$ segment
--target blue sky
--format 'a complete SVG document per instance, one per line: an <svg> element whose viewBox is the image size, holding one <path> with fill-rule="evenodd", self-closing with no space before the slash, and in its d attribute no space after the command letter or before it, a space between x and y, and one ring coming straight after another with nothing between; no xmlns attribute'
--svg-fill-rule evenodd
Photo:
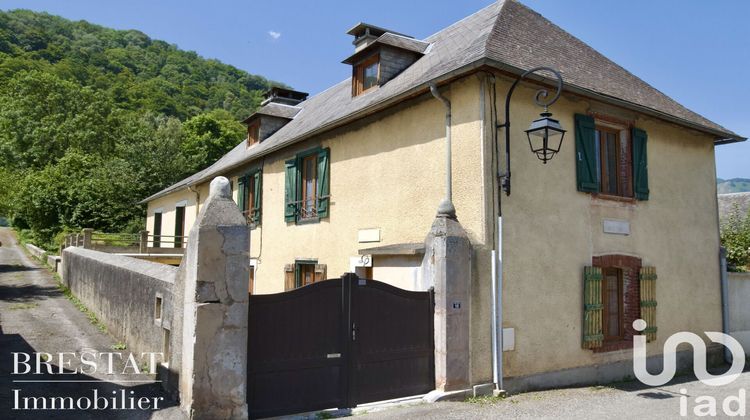
<svg viewBox="0 0 750 420"><path fill-rule="evenodd" d="M263 1L215 0L210 1L140 0L103 1L99 0L0 0L0 9L24 8L47 12L76 20L81 19L117 29L138 29L152 37L170 42L208 58L214 58L314 94L348 77L351 69L340 62L352 52L351 37L344 33L357 22L363 21L421 38L425 37L491 3L487 0L440 1L434 0L380 0L375 7L364 1L297 0ZM521 0L527 5L687 107L744 136L750 136L750 106L744 103L750 96L750 25L746 24L750 11L750 1L724 0L720 2L667 0L653 1ZM717 148L717 173L721 178L750 177L750 146L750 141Z"/></svg>

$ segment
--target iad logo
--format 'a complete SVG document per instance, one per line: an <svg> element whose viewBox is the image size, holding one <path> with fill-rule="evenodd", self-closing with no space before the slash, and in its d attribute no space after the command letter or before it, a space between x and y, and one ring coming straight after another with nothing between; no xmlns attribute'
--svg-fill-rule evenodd
<svg viewBox="0 0 750 420"><path fill-rule="evenodd" d="M677 346L682 343L689 343L693 348L693 356L694 372L696 376L702 383L712 386L720 386L729 384L736 380L743 371L745 360L745 353L740 343L731 336L717 332L705 332L706 336L713 342L720 343L729 348L732 354L732 365L728 371L719 375L711 375L706 368L706 355L707 351L705 342L696 334L689 332L679 332L669 337L664 344L663 352L664 364L662 372L657 375L653 375L648 372L646 366L646 335L634 335L633 363L634 371L637 378L646 385L653 386L660 386L666 384L676 375L676 362ZM647 324L642 318L633 322L634 329L640 332L646 330Z"/></svg>

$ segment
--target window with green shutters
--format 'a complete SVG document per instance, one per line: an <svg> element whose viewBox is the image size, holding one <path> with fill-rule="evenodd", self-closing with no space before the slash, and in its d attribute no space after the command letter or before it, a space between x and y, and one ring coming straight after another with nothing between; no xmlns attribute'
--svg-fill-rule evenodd
<svg viewBox="0 0 750 420"><path fill-rule="evenodd" d="M317 220L328 217L330 205L330 149L326 148L322 149L318 148L298 154L294 159L286 160L285 165L285 221L292 223Z"/></svg>
<svg viewBox="0 0 750 420"><path fill-rule="evenodd" d="M647 200L649 196L646 147L647 135L643 129L630 128L628 123L620 122L614 123L608 120L599 120L589 115L575 114L576 181L578 191L610 196L634 198L638 200Z"/></svg>
<svg viewBox="0 0 750 420"><path fill-rule="evenodd" d="M262 204L262 171L258 169L238 178L238 206L246 217L249 225L253 228L261 224Z"/></svg>

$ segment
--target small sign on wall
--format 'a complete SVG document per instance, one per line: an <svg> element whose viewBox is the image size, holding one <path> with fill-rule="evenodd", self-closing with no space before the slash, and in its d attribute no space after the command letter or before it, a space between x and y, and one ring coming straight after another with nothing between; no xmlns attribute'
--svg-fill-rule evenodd
<svg viewBox="0 0 750 420"><path fill-rule="evenodd" d="M610 219L603 219L603 229L604 233L611 234L626 235L630 235L630 222L626 220Z"/></svg>
<svg viewBox="0 0 750 420"><path fill-rule="evenodd" d="M362 229L358 230L358 243L380 242L380 228L372 228L370 229Z"/></svg>

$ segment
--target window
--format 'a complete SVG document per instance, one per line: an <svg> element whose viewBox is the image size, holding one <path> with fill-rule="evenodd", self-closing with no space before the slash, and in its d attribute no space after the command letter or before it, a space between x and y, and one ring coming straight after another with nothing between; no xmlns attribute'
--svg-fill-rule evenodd
<svg viewBox="0 0 750 420"><path fill-rule="evenodd" d="M612 122L608 119L596 119L590 115L575 114L576 167L577 189L583 192L596 193L604 196L634 198L638 200L648 200L649 196L646 146L647 140L646 132L622 122Z"/></svg>
<svg viewBox="0 0 750 420"><path fill-rule="evenodd" d="M238 178L238 205L251 228L254 228L260 224L261 220L262 190L262 171L258 169Z"/></svg>
<svg viewBox="0 0 750 420"><path fill-rule="evenodd" d="M247 141L248 147L259 142L259 135L260 121L255 121L255 122L248 124L248 136Z"/></svg>
<svg viewBox="0 0 750 420"><path fill-rule="evenodd" d="M302 222L315 221L328 216L330 200L329 188L330 168L329 161L330 149L316 149L299 154L293 159L286 161L285 196L285 222Z"/></svg>
<svg viewBox="0 0 750 420"><path fill-rule="evenodd" d="M317 217L316 193L317 185L317 155L312 155L302 159L302 197L300 209L300 219L307 219Z"/></svg>
<svg viewBox="0 0 750 420"><path fill-rule="evenodd" d="M634 335L641 334L632 327L633 322L639 318L646 320L649 326L643 332L647 337L647 341L653 341L656 336L656 272L654 267L643 267L641 258L620 254L611 254L592 257L592 266L584 267L584 276L583 347L598 352L603 352L627 349L632 347Z"/></svg>
<svg viewBox="0 0 750 420"><path fill-rule="evenodd" d="M162 227L162 215L161 211L154 213L153 239L153 248L160 248L160 243Z"/></svg>
<svg viewBox="0 0 750 420"><path fill-rule="evenodd" d="M595 132L595 143L599 184L601 193L614 196L632 197L632 157L628 131L624 129L619 130L609 127L597 126Z"/></svg>
<svg viewBox="0 0 750 420"><path fill-rule="evenodd" d="M623 338L623 322L622 318L623 310L623 300L622 271L617 268L606 267L602 269L602 296L604 320L603 327L603 333L605 341L620 340Z"/></svg>
<svg viewBox="0 0 750 420"><path fill-rule="evenodd" d="M185 206L179 206L174 210L176 210L175 223L174 244L174 248L182 248L183 244L185 225Z"/></svg>
<svg viewBox="0 0 750 420"><path fill-rule="evenodd" d="M353 96L359 95L378 85L380 68L379 63L379 54L375 54L353 67Z"/></svg>
<svg viewBox="0 0 750 420"><path fill-rule="evenodd" d="M327 269L325 264L318 264L316 260L299 260L292 264L286 264L284 268L285 272L285 290L291 290L325 280L326 280L326 273Z"/></svg>

